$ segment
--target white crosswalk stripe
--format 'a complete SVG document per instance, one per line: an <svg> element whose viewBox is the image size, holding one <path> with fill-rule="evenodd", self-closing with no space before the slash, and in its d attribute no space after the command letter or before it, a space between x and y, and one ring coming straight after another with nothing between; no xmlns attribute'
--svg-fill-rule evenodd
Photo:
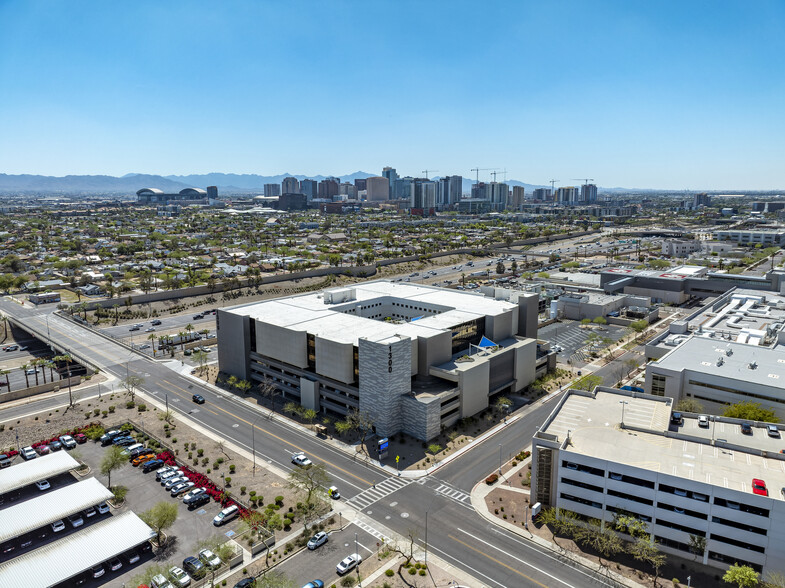
<svg viewBox="0 0 785 588"><path fill-rule="evenodd" d="M441 484L436 488L436 492L455 500L467 504L471 504L471 497L467 494L458 490L452 488L444 484Z"/></svg>
<svg viewBox="0 0 785 588"><path fill-rule="evenodd" d="M358 519L353 521L353 525L354 524L368 533L376 539L382 542L387 543L392 543L392 540L376 529Z"/></svg>
<svg viewBox="0 0 785 588"><path fill-rule="evenodd" d="M385 497L403 488L412 482L411 480L398 477L391 477L353 497L346 502L350 506L362 510Z"/></svg>

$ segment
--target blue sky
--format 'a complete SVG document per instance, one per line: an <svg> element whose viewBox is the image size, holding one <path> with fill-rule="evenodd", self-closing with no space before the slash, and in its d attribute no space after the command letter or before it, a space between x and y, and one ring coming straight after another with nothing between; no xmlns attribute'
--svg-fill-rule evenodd
<svg viewBox="0 0 785 588"><path fill-rule="evenodd" d="M410 176L435 168L435 175L458 174L472 177L471 167L508 169L508 179L543 184L556 177L566 186L579 176L595 178L600 186L693 189L785 189L785 3L778 0L645 2L557 1L336 1L116 2L0 0L0 172L47 174L182 174L206 172L336 174L358 171L378 172L387 164Z"/></svg>

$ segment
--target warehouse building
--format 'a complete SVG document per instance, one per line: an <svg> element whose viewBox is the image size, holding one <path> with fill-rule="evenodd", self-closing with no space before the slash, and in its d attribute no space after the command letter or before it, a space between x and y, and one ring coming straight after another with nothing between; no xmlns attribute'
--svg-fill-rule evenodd
<svg viewBox="0 0 785 588"><path fill-rule="evenodd" d="M780 570L785 553L785 499L779 490L785 486L785 455L780 454L781 438L770 436L764 427L754 427L751 435L743 435L738 420L716 417L701 426L697 418L673 419L672 399L599 387L593 392L570 390L560 401L532 439L532 501L610 523L617 514L631 515L646 523L650 534L663 552L699 559L703 564L723 569L734 563L750 566L760 572ZM759 488L762 482L768 491L753 491L753 479ZM696 547L705 541L705 548Z"/></svg>
<svg viewBox="0 0 785 588"><path fill-rule="evenodd" d="M377 435L387 436L401 431L423 440L432 439L444 427L487 408L495 396L521 392L547 367L547 351L539 349L536 339L538 295L498 288L479 293L453 291L426 285L373 281L347 287L266 301L218 311L217 322L219 367L222 372L255 383L270 380L281 390L285 399L295 401L307 408L341 417L353 410L368 414L374 421Z"/></svg>

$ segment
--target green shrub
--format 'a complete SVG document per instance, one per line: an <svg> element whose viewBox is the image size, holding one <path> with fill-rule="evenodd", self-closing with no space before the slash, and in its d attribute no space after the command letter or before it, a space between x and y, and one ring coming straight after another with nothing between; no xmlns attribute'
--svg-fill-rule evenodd
<svg viewBox="0 0 785 588"><path fill-rule="evenodd" d="M391 569L387 569L385 573L386 576L390 577L394 576L394 571Z"/></svg>

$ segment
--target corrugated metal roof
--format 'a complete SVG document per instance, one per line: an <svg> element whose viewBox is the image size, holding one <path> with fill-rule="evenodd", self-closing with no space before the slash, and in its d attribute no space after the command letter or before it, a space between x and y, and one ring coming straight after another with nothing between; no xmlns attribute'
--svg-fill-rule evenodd
<svg viewBox="0 0 785 588"><path fill-rule="evenodd" d="M102 521L69 536L39 548L30 553L18 557L0 565L0 586L51 586L74 576L116 556L142 543L155 535L151 529L134 513L129 511Z"/></svg>
<svg viewBox="0 0 785 588"><path fill-rule="evenodd" d="M2 525L0 529L0 542L14 538L95 505L112 497L112 493L95 478L91 478L56 490L42 492L40 496L5 509L1 511Z"/></svg>
<svg viewBox="0 0 785 588"><path fill-rule="evenodd" d="M3 470L0 476L0 494L24 487L37 481L58 475L77 468L79 464L63 449L10 467Z"/></svg>

